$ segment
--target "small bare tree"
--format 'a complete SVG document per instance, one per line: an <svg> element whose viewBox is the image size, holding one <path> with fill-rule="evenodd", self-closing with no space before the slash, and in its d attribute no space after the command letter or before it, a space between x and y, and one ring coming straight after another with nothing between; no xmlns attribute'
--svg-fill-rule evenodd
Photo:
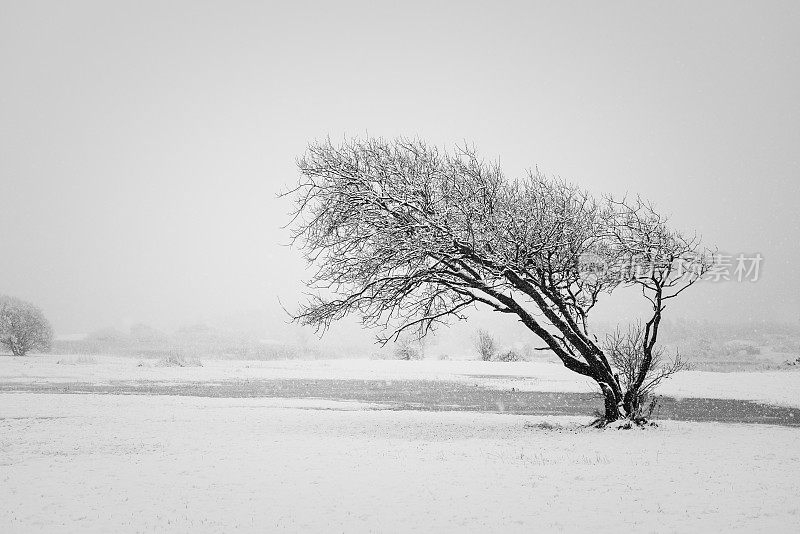
<svg viewBox="0 0 800 534"><path fill-rule="evenodd" d="M425 345L424 337L421 337L411 332L405 331L395 339L395 345L393 353L395 359L411 361L412 360L420 360L424 359Z"/></svg>
<svg viewBox="0 0 800 534"><path fill-rule="evenodd" d="M635 323L625 330L617 329L612 333L607 335L603 348L611 364L617 372L617 377L623 390L630 392L630 399L627 408L630 418L637 422L646 420L652 413L655 403L652 393L663 380L680 371L686 369L688 365L677 352L672 360L666 360L663 347L655 346L647 353L646 330L641 323ZM640 376L644 376L644 380L639 383Z"/></svg>
<svg viewBox="0 0 800 534"><path fill-rule="evenodd" d="M52 328L40 309L32 304L13 297L0 296L0 343L15 356L23 356L32 350L46 351L51 347L53 339Z"/></svg>
<svg viewBox="0 0 800 534"><path fill-rule="evenodd" d="M292 223L292 241L302 247L307 262L316 268L309 282L309 299L294 316L296 321L323 329L349 314L360 314L363 324L389 333L378 338L384 344L409 329L423 336L439 323L465 318L465 310L480 304L517 319L545 344L568 369L594 380L604 395L604 422L632 416L654 358L654 350L664 305L702 277L712 258L699 249L699 241L669 229L664 218L645 202L595 198L573 185L533 172L520 179L507 180L498 165L485 163L470 147L446 153L419 141L367 139L335 146L329 141L312 144L298 163L302 179L290 193L297 203ZM629 382L621 383L601 344L590 332L588 317L602 295L622 286L639 286L654 312L645 325L638 371Z"/></svg>
<svg viewBox="0 0 800 534"><path fill-rule="evenodd" d="M699 281L713 264L713 255L700 253L700 239L696 236L688 236L669 227L667 219L658 213L652 205L639 198L632 202L608 198L612 223L608 226L612 236L610 243L614 253L614 268L625 283L640 288L643 297L651 304L651 314L644 327L636 326L626 337L628 341L639 343L635 354L631 353L630 358L638 362L638 368L626 384L622 401L623 410L628 414L639 413L642 399L664 378L683 368L680 356L676 355L674 370L652 383L653 372L657 377L662 353L657 347L657 339L664 311L668 302Z"/></svg>
<svg viewBox="0 0 800 534"><path fill-rule="evenodd" d="M496 356L497 348L494 337L489 333L483 329L479 329L476 334L474 341L474 346L482 361L491 361Z"/></svg>

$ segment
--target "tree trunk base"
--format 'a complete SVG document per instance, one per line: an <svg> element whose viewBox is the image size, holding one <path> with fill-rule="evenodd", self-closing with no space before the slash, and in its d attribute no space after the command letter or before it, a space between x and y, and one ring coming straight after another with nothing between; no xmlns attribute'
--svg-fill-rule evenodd
<svg viewBox="0 0 800 534"><path fill-rule="evenodd" d="M660 426L656 422L644 419L632 419L625 416L610 421L603 417L599 417L591 422L588 426L592 428L605 429L627 430L636 428L643 429L650 427L656 427Z"/></svg>

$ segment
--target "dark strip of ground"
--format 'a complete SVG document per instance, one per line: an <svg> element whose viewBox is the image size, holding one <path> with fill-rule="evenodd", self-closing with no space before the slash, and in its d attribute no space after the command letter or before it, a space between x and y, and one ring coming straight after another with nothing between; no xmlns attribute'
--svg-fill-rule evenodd
<svg viewBox="0 0 800 534"><path fill-rule="evenodd" d="M199 382L116 381L105 384L77 383L26 383L0 382L0 392L73 393L157 395L168 395L231 398L308 398L355 401L390 405L390 409L440 411L467 411L538 415L592 416L602 405L600 394L496 390L458 382L402 380L392 381L377 380L289 379L261 380L234 380ZM693 421L770 424L796 427L800 426L800 409L780 407L740 400L697 398L676 399L669 397L660 397L654 418Z"/></svg>

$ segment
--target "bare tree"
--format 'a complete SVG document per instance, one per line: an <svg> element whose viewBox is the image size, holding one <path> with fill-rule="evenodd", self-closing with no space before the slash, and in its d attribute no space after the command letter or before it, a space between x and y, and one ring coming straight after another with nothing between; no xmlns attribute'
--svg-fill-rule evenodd
<svg viewBox="0 0 800 534"><path fill-rule="evenodd" d="M49 350L52 344L53 336L52 328L40 309L32 304L13 297L0 296L0 343L15 356L23 356L32 350Z"/></svg>
<svg viewBox="0 0 800 534"><path fill-rule="evenodd" d="M407 330L400 333L395 339L395 345L393 353L395 359L402 360L419 360L424 359L425 353L425 340L424 336L419 335L419 332L412 332Z"/></svg>
<svg viewBox="0 0 800 534"><path fill-rule="evenodd" d="M476 333L474 344L476 350L483 361L491 361L496 356L497 348L494 337L485 330L479 329Z"/></svg>
<svg viewBox="0 0 800 534"><path fill-rule="evenodd" d="M329 140L312 144L298 163L302 177L296 188L286 194L293 195L297 206L292 221L292 239L315 269L309 282L312 293L295 315L296 321L325 329L334 321L355 312L366 326L380 328L379 341L385 343L409 328L423 335L438 324L465 317L466 309L482 304L519 320L551 350L569 370L594 379L605 396L604 422L632 413L626 397L635 398L647 377L664 302L695 282L707 268L709 257L700 253L697 243L671 231L648 204L595 198L575 186L533 171L522 179L507 180L498 165L484 162L468 147L445 153L420 141L367 139L333 145ZM589 329L588 317L601 295L623 285L639 285L655 310L647 324L644 372L624 389L605 353ZM641 268L649 260L652 268Z"/></svg>
<svg viewBox="0 0 800 534"><path fill-rule="evenodd" d="M659 367L661 352L656 345L663 312L668 302L698 281L706 273L713 263L711 255L700 253L700 241L696 235L690 237L670 228L665 217L657 213L653 206L639 198L634 202L609 198L612 214L610 229L612 235L611 244L614 251L615 267L625 282L640 287L643 297L651 304L651 315L642 329L638 324L626 337L628 342L638 341L639 348L630 356L639 363L636 372L626 384L622 406L627 414L637 413L644 397L662 380L683 367L680 355L676 355L671 372L663 374L653 384L651 374Z"/></svg>
<svg viewBox="0 0 800 534"><path fill-rule="evenodd" d="M618 329L607 335L603 348L612 366L617 372L617 377L621 387L626 394L624 407L630 418L636 421L643 421L651 415L655 402L652 393L662 381L681 370L689 367L677 351L673 360L666 360L662 346L648 349L646 330L641 323L635 323L626 330ZM648 400L651 400L648 412L644 411Z"/></svg>

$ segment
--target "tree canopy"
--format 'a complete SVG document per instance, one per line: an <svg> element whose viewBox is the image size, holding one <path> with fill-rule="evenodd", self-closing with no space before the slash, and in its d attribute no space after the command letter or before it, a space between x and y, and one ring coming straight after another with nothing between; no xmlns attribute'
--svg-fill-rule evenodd
<svg viewBox="0 0 800 534"><path fill-rule="evenodd" d="M323 328L349 314L359 314L364 324L389 333L378 338L384 342L409 329L424 335L439 323L462 317L472 305L484 305L518 319L550 348L569 369L596 380L607 397L607 418L613 418L611 405L628 403L627 412L650 367L665 303L699 280L711 264L712 257L700 248L700 241L670 228L667 219L642 199L595 198L575 185L532 171L518 179L507 179L497 163L488 163L467 147L445 152L416 140L365 139L335 145L329 140L313 144L297 162L302 178L292 193L296 203L291 236L315 270L308 285L313 291L294 317L301 323ZM644 324L641 343L644 361L630 384L627 402L618 377L590 330L588 317L601 295L631 284L639 287L654 311Z"/></svg>
<svg viewBox="0 0 800 534"><path fill-rule="evenodd" d="M51 326L40 309L32 304L17 298L0 295L0 343L15 356L23 356L32 350L48 350L52 344L53 334Z"/></svg>

